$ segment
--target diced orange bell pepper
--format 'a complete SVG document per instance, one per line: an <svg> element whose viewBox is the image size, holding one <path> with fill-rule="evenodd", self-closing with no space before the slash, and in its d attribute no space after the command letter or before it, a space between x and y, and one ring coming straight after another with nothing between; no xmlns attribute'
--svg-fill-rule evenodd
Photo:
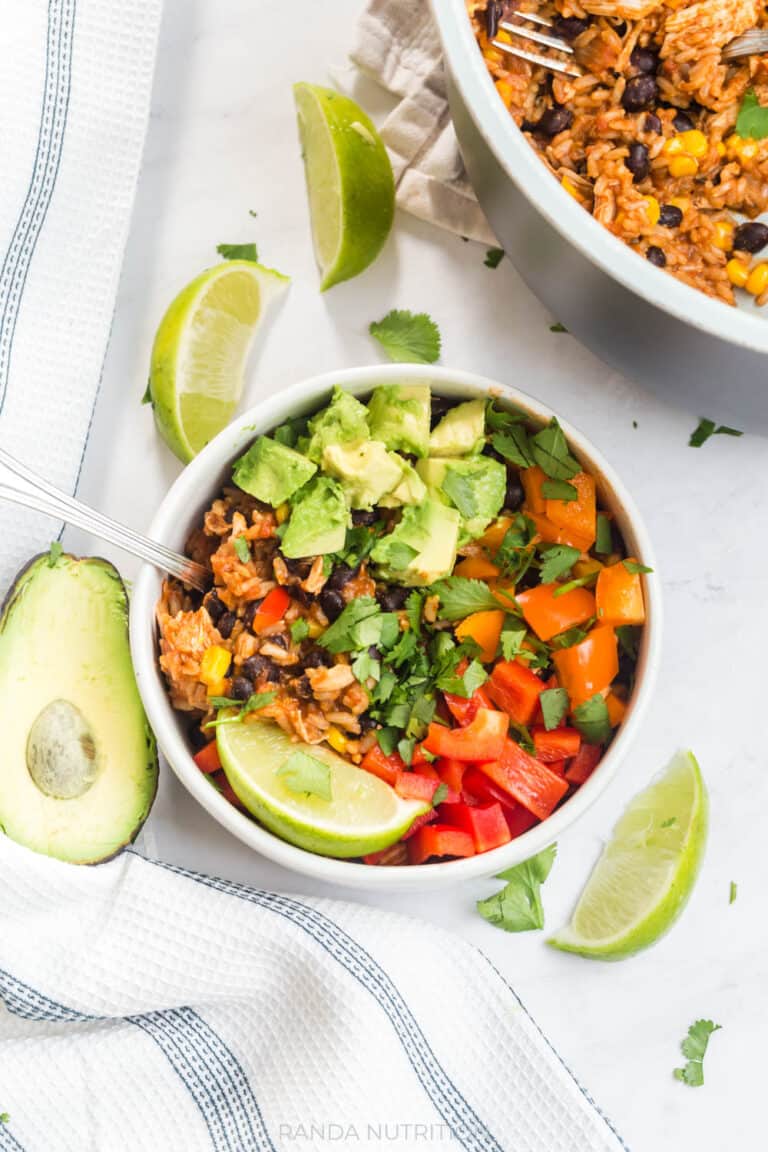
<svg viewBox="0 0 768 1152"><path fill-rule="evenodd" d="M527 725L531 722L538 704L540 696L545 687L544 682L521 661L516 659L511 661L500 661L494 668L488 681L483 687L493 702L517 724Z"/></svg>
<svg viewBox="0 0 768 1152"><path fill-rule="evenodd" d="M614 628L608 625L599 625L591 630L581 643L554 652L553 659L561 686L567 691L572 707L576 707L608 688L618 673L618 645Z"/></svg>
<svg viewBox="0 0 768 1152"><path fill-rule="evenodd" d="M527 753L513 740L507 738L501 758L496 761L479 765L480 770L516 800L540 819L545 819L551 813L568 790L567 782Z"/></svg>
<svg viewBox="0 0 768 1152"><path fill-rule="evenodd" d="M560 595L555 595L560 585L552 583L536 586L517 595L516 599L526 621L540 639L546 641L571 628L582 624L596 614L595 599L591 591L582 587L572 589Z"/></svg>
<svg viewBox="0 0 768 1152"><path fill-rule="evenodd" d="M408 863L408 854L407 845L402 840L382 850L363 856L364 864L379 866L393 866L404 865Z"/></svg>
<svg viewBox="0 0 768 1152"><path fill-rule="evenodd" d="M399 772L403 771L405 767L404 762L398 753L394 752L390 755L386 755L377 742L368 750L361 763L361 767L394 787Z"/></svg>
<svg viewBox="0 0 768 1152"><path fill-rule="evenodd" d="M512 523L512 518L505 516L501 516L491 523L484 533L477 541L481 546L492 554L496 553ZM458 568L455 573L458 574Z"/></svg>
<svg viewBox="0 0 768 1152"><path fill-rule="evenodd" d="M627 707L626 702L611 691L606 696L606 704L608 712L609 721L612 728L618 727L623 722Z"/></svg>
<svg viewBox="0 0 768 1152"><path fill-rule="evenodd" d="M458 796L462 792L463 778L467 768L467 763L445 757L441 757L436 761L435 766L441 782L445 784L451 794Z"/></svg>
<svg viewBox="0 0 768 1152"><path fill-rule="evenodd" d="M253 632L257 633L279 622L285 614L291 602L290 594L282 587L278 586L270 591L262 602L254 616L251 626Z"/></svg>
<svg viewBox="0 0 768 1152"><path fill-rule="evenodd" d="M217 743L214 738L198 752L194 755L193 759L201 772L208 774L221 770L222 767L218 752Z"/></svg>
<svg viewBox="0 0 768 1152"><path fill-rule="evenodd" d="M480 647L478 658L482 663L491 663L495 658L504 621L505 615L504 611L499 610L485 610L473 613L458 623L455 630L458 640L473 639Z"/></svg>
<svg viewBox="0 0 768 1152"><path fill-rule="evenodd" d="M497 578L501 569L484 555L469 556L460 561L454 568L454 575L470 579L477 579L485 581Z"/></svg>
<svg viewBox="0 0 768 1152"><path fill-rule="evenodd" d="M639 625L645 622L645 613L641 575L629 572L622 561L602 569L598 575L595 593L598 618L601 623L620 625Z"/></svg>
<svg viewBox="0 0 768 1152"><path fill-rule="evenodd" d="M542 483L548 478L538 465L521 470L520 477L525 494L524 508L527 513L546 514L546 500L541 491Z"/></svg>
<svg viewBox="0 0 768 1152"><path fill-rule="evenodd" d="M580 535L569 528L560 526L551 521L545 515L536 513L526 513L534 525L539 538L543 543L562 544L578 548L582 553L587 551L592 543L585 537Z"/></svg>
<svg viewBox="0 0 768 1152"><path fill-rule="evenodd" d="M568 481L579 492L576 500L569 501L547 498L545 513L547 519L559 528L584 541L586 546L582 547L582 551L587 551L594 544L596 537L596 518L597 512L595 479L587 473L581 472Z"/></svg>
<svg viewBox="0 0 768 1152"><path fill-rule="evenodd" d="M471 762L495 759L499 756L504 745L510 719L502 712L481 708L467 727L451 729L433 722L429 726L427 737L423 742L427 750L437 756Z"/></svg>

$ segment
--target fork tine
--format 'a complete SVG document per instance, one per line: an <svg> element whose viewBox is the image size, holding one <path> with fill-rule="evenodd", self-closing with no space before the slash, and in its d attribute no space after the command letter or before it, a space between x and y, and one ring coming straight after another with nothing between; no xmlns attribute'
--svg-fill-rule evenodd
<svg viewBox="0 0 768 1152"><path fill-rule="evenodd" d="M511 34L516 35L534 42L563 52L569 54L573 54L573 48L560 39L552 37L520 25L505 22L499 26Z"/></svg>
<svg viewBox="0 0 768 1152"><path fill-rule="evenodd" d="M536 13L517 11L513 13L516 19L524 19L541 26L551 28L554 26L552 21ZM509 21L501 20L499 26L505 29L510 29Z"/></svg>
<svg viewBox="0 0 768 1152"><path fill-rule="evenodd" d="M495 47L513 56L544 67L562 74L577 78L581 77L581 71L564 62L506 44L501 41L491 41Z"/></svg>

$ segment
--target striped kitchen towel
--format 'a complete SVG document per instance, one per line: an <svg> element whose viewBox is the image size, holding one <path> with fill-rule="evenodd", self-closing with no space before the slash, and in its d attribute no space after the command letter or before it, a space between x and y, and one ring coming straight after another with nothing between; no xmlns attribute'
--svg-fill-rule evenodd
<svg viewBox="0 0 768 1152"><path fill-rule="evenodd" d="M3 0L0 42L0 134L3 164L0 188L0 446L69 493L76 486L106 349L147 122L162 0ZM0 588L4 592L14 572L35 552L44 548L60 528L48 518L0 504Z"/></svg>
<svg viewBox="0 0 768 1152"><path fill-rule="evenodd" d="M544 1038L513 991L479 951L433 927L359 905L269 893L146 860L131 851L97 868L77 867L40 857L0 836L3 895L0 918L0 1090L0 1149L21 1152L319 1152L332 1149L504 1152L619 1152L623 1143Z"/></svg>

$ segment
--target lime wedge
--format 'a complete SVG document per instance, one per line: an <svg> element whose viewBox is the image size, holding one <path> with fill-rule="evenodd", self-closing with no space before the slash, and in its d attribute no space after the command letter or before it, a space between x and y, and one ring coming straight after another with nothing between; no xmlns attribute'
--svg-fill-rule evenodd
<svg viewBox="0 0 768 1152"><path fill-rule="evenodd" d="M671 926L681 912L694 886L706 844L708 803L706 789L696 760L691 752L679 752L662 775L633 800L617 824L577 904L570 925L547 941L552 947L594 958L621 959L655 943Z"/></svg>
<svg viewBox="0 0 768 1152"><path fill-rule="evenodd" d="M266 719L252 723L219 724L217 731L218 749L223 768L231 786L248 811L276 835L297 846L320 855L348 858L375 852L397 842L416 817L429 809L426 803L404 800L384 781L347 761L326 746L296 743L276 725ZM288 786L286 774L279 772L298 750L329 768L330 798L294 791Z"/></svg>
<svg viewBox="0 0 768 1152"><path fill-rule="evenodd" d="M394 217L394 180L387 152L371 120L353 100L331 89L300 83L294 86L294 91L310 207L315 252L322 276L321 290L358 275L377 257L388 236Z"/></svg>
<svg viewBox="0 0 768 1152"><path fill-rule="evenodd" d="M287 288L288 278L275 271L246 260L231 260L205 271L186 286L170 305L159 326L152 350L149 390L159 431L173 452L185 463L191 460L232 418L242 393L245 363L256 332L269 302Z"/></svg>

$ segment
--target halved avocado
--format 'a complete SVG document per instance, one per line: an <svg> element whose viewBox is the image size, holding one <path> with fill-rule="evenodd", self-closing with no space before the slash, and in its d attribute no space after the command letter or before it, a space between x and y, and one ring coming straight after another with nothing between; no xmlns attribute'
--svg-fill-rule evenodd
<svg viewBox="0 0 768 1152"><path fill-rule="evenodd" d="M48 554L34 558L17 578L3 606L0 621L0 827L11 838L36 851L73 863L98 863L116 854L136 837L150 809L156 792L158 771L156 748L137 690L128 644L126 591L117 570L105 560Z"/></svg>

